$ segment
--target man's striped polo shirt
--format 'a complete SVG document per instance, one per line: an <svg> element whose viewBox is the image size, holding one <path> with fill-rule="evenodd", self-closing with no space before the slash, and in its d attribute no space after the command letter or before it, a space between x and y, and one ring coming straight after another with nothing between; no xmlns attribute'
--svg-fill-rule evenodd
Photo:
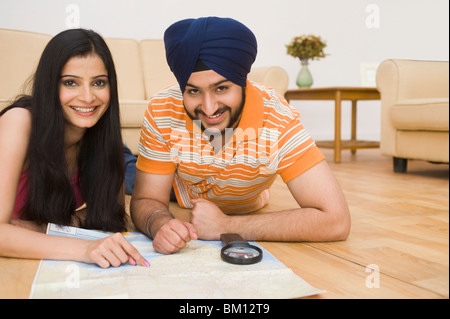
<svg viewBox="0 0 450 319"><path fill-rule="evenodd" d="M175 174L174 189L178 204L184 208L192 208L191 198L204 198L215 203L226 213L247 213L261 208L268 202L270 195L270 188L278 173L286 183L293 179L323 160L324 157L300 121L298 111L288 105L284 98L264 86L248 81L245 91L246 100L238 127L231 132L231 137L225 146L215 153L209 141L209 136L202 132L197 124L189 118L184 109L182 95L178 85L171 86L153 97L145 113L140 138L137 168L144 172L152 174Z"/></svg>

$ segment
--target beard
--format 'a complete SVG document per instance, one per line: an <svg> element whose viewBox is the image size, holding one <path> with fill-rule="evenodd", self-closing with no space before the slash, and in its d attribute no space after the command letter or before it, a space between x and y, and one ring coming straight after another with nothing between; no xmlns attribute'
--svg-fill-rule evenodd
<svg viewBox="0 0 450 319"><path fill-rule="evenodd" d="M224 129L220 131L214 127L208 128L205 127L202 122L199 118L199 114L206 116L206 114L202 111L200 106L194 110L194 114L192 114L187 110L185 106L184 107L188 116L192 120L197 124L200 124L200 129L204 132L210 135L225 135L226 130L237 127L239 123L243 110L245 103L246 96L245 95L245 88L242 88L242 92L241 101L237 109L233 114L232 108L226 105L219 108L213 115L217 115L226 112L230 112L231 116L229 122Z"/></svg>

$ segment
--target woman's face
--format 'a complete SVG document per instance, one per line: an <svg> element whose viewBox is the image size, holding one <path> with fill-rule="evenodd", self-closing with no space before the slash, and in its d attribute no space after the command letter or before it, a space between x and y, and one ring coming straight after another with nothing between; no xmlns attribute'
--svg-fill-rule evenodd
<svg viewBox="0 0 450 319"><path fill-rule="evenodd" d="M62 70L59 87L59 96L65 120L67 124L83 129L92 127L96 124L108 108L110 99L110 88L107 71L102 60L96 53L83 57L73 57L67 61Z"/></svg>

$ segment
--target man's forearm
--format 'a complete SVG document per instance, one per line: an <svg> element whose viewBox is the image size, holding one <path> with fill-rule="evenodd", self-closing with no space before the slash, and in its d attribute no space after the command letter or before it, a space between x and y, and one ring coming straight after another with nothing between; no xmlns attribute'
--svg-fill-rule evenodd
<svg viewBox="0 0 450 319"><path fill-rule="evenodd" d="M198 232L199 238L207 240L219 240L221 234L226 233L238 233L244 238L248 240L273 241L319 241L342 240L347 237L350 227L350 216L345 205L329 205L328 209L323 209L308 207L289 209L267 213L251 213L244 215L230 215L224 214L220 208L212 202L202 199L191 200L194 205L191 214L191 223L197 228Z"/></svg>
<svg viewBox="0 0 450 319"><path fill-rule="evenodd" d="M345 216L335 212L331 213L322 211L314 208L298 208L296 209L288 210L270 213L266 213L229 216L226 228L228 232L236 232L248 240L275 241L324 241L345 240L349 234L350 222Z"/></svg>

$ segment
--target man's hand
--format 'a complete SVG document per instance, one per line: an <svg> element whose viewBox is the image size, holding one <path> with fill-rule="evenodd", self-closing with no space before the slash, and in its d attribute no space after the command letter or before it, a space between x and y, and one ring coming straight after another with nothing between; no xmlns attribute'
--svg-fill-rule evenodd
<svg viewBox="0 0 450 319"><path fill-rule="evenodd" d="M156 234L153 241L153 246L155 250L161 253L166 254L170 254L176 252L180 249L186 246L187 243L192 239L198 239L198 233L196 227L190 223L181 221L176 219L172 219L160 227Z"/></svg>
<svg viewBox="0 0 450 319"><path fill-rule="evenodd" d="M207 200L199 198L200 199L192 199L191 202L194 206L192 210L191 222L197 229L199 238L207 240L219 240L222 233L226 233L226 227L229 223L230 217L224 214L218 206L211 202Z"/></svg>

